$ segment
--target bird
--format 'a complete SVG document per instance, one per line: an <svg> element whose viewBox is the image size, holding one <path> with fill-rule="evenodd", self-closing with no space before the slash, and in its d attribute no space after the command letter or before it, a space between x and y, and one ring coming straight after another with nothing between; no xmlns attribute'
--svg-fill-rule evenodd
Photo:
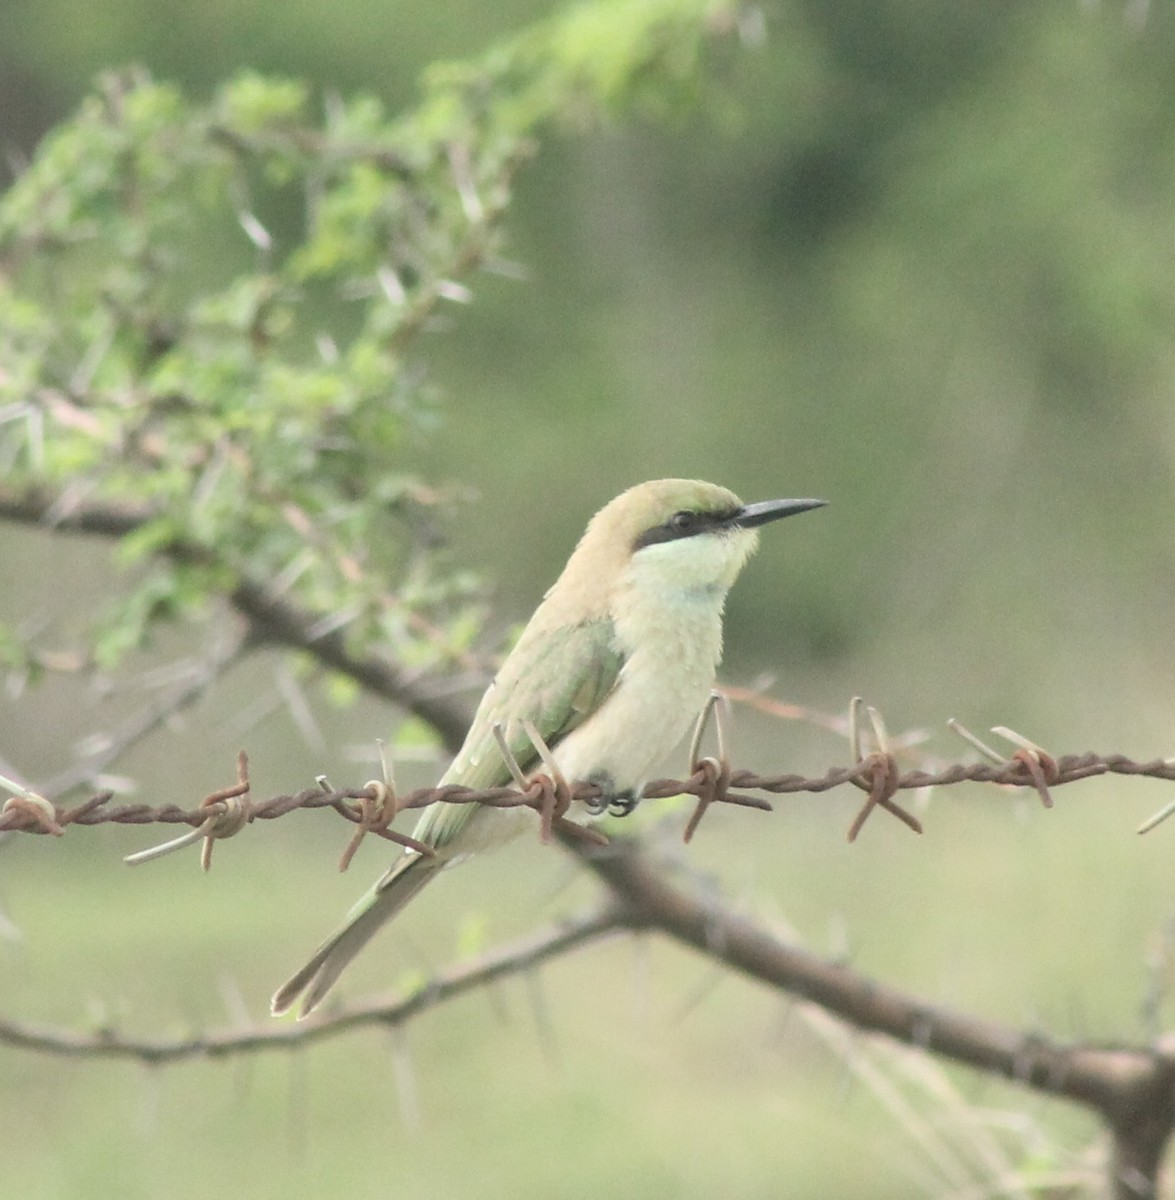
<svg viewBox="0 0 1175 1200"><path fill-rule="evenodd" d="M524 773L543 766L527 726L545 741L563 778L595 784L601 794L592 811L631 812L653 767L680 742L708 700L722 652L724 603L728 592L758 544L758 527L826 504L817 499L787 499L745 504L727 488L698 480L662 478L633 486L609 502L592 518L557 581L548 590L481 699L466 738L439 783L486 789L508 784L513 777L496 739L502 735ZM347 920L271 998L273 1015L285 1014L301 996L300 1018L317 1009L354 955L442 869L508 840L535 819L532 809L438 802L424 808L412 836L434 850L431 856L407 848L350 913Z"/></svg>

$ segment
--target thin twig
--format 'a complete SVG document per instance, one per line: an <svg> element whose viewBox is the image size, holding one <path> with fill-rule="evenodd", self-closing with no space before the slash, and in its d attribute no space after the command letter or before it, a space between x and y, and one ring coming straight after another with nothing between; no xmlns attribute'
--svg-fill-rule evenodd
<svg viewBox="0 0 1175 1200"><path fill-rule="evenodd" d="M96 748L80 757L78 761L47 780L42 786L43 793L51 797L60 796L74 787L91 782L137 743L201 699L213 684L246 656L250 647L247 638L238 634L227 639L224 644L211 647L206 657L195 663L187 679L173 688L169 694L146 705L109 734L87 741L97 741Z"/></svg>
<svg viewBox="0 0 1175 1200"><path fill-rule="evenodd" d="M365 1025L399 1026L419 1014L457 996L512 975L529 972L545 961L634 926L639 921L617 904L610 904L567 920L555 922L475 958L450 967L409 990L375 997L354 1006L323 1010L295 1024L266 1021L253 1026L193 1035L181 1039L125 1037L112 1028L77 1032L0 1018L0 1043L37 1052L69 1057L134 1059L151 1065L200 1058L221 1058L275 1048L288 1048L319 1042Z"/></svg>
<svg viewBox="0 0 1175 1200"><path fill-rule="evenodd" d="M388 659L353 652L341 630L324 631L320 625L321 615L304 608L271 589L270 582L241 578L227 597L231 606L248 621L251 639L304 650L325 667L343 674L369 691L415 714L437 731L450 749L458 748L470 721L465 705L435 692L428 679L414 677ZM121 538L139 530L159 515L150 505L128 501L112 502L89 497L61 496L46 488L0 486L0 519L115 539ZM215 562L209 549L177 539L162 550L171 560L182 563Z"/></svg>

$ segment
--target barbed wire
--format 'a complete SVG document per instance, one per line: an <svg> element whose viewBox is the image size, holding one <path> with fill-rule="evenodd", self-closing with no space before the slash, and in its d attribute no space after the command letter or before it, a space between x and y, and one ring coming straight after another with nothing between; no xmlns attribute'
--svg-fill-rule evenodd
<svg viewBox="0 0 1175 1200"><path fill-rule="evenodd" d="M344 870L364 836L369 833L429 855L432 849L390 826L396 814L436 803L479 804L497 808L530 807L538 812L544 841L556 831L574 839L605 846L605 836L564 816L575 800L597 808L601 789L586 781L569 784L542 774L520 786L474 789L458 785L424 787L399 794L385 781L371 781L359 787L335 788L322 776L314 787L253 800L246 754L238 754L238 779L232 786L210 793L193 809L176 805L114 804L112 791L99 792L71 808L55 804L6 780L17 792L0 809L0 831L60 835L70 826L171 824L191 827L182 837L127 858L139 863L203 839L206 870L213 842L233 835L252 822L277 819L299 810L331 809L358 828L339 865ZM1052 807L1052 789L1108 773L1175 781L1175 759L1135 760L1125 755L1090 752L1056 757L1024 746L1000 762L958 762L932 769L899 770L894 754L878 751L814 777L788 773L769 775L746 769L731 769L723 759L700 759L687 779L657 779L643 788L642 799L662 799L681 795L696 796L697 804L684 832L688 841L711 804L720 803L772 812L772 803L752 791L780 795L827 792L851 784L869 793L848 831L849 840L853 840L874 808L884 808L913 830L921 833L921 823L893 799L898 792L977 783L1036 790L1046 807ZM1137 832L1145 832L1175 811L1174 802L1141 824Z"/></svg>
<svg viewBox="0 0 1175 1200"><path fill-rule="evenodd" d="M1168 1038L1115 1047L1085 1042L1072 1043L938 1006L805 951L701 889L684 889L669 881L633 838L624 840L609 854L588 856L585 863L610 890L604 904L434 973L426 983L329 1010L294 1027L238 1020L231 1028L173 1038L129 1035L107 1023L77 1031L0 1018L0 1045L71 1057L122 1057L154 1065L193 1058L218 1058L302 1045L370 1024L396 1029L440 1002L513 975L532 976L542 965L608 937L649 930L662 933L720 963L819 1006L859 1031L876 1033L1094 1109L1114 1134L1116 1162L1136 1150L1127 1136L1135 1124L1116 1120L1124 1112L1160 1113L1159 1151L1175 1122L1171 1101L1175 1054ZM398 795L385 765L384 779L351 789L335 789L322 777L314 787L253 802L246 755L239 754L236 783L206 796L197 808L114 803L111 792L102 792L70 808L56 806L29 789L0 779L14 794L0 809L0 830L61 834L69 827L111 823L188 825L182 838L131 857L139 862L203 838L205 868L214 841L238 832L255 819L276 819L298 809L331 808L357 827L342 864L368 832L411 846L412 839L387 828L398 812L438 802L536 808L544 837L604 839L563 816L574 800L599 801L599 788L542 775L521 785L477 791L457 786L424 788ZM917 831L921 825L894 800L899 792L970 783L1035 790L1044 806L1051 807L1055 788L1109 773L1175 781L1175 759L1134 760L1123 754L1084 753L1055 757L1010 731L996 730L1018 746L1006 759L960 728L959 732L989 760L901 771L879 718L870 712L877 751L862 755L857 716L853 711L850 739L854 761L813 777L729 768L720 738L719 758L697 759L697 737L690 751L695 768L686 780L657 780L642 791L651 800L686 793L698 801L684 832L690 837L710 804L721 802L771 811L771 803L751 791L779 795L826 792L850 784L868 793L848 832L854 838L872 811L880 806ZM1175 812L1175 801L1140 826L1142 833Z"/></svg>

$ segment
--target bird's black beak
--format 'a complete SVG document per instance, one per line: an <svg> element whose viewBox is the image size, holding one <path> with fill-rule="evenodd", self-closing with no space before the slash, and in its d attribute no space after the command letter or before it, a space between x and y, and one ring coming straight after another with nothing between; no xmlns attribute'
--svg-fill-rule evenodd
<svg viewBox="0 0 1175 1200"><path fill-rule="evenodd" d="M730 522L732 526L743 528L753 528L781 518L805 512L825 505L828 502L820 499L782 499L753 503L742 506L733 516Z"/></svg>

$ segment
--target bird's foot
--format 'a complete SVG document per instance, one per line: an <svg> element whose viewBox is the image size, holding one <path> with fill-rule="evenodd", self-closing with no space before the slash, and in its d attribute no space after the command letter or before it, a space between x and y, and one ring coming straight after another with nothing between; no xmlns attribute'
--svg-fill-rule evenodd
<svg viewBox="0 0 1175 1200"><path fill-rule="evenodd" d="M614 795L608 798L607 810L609 815L618 818L627 817L634 812L639 802L639 796L631 791Z"/></svg>
<svg viewBox="0 0 1175 1200"><path fill-rule="evenodd" d="M617 790L614 779L609 773L601 771L592 774L587 781L598 789L599 794L583 801L589 814L594 817L602 816L606 812L611 816L620 818L629 816L636 808L640 800L639 789Z"/></svg>

